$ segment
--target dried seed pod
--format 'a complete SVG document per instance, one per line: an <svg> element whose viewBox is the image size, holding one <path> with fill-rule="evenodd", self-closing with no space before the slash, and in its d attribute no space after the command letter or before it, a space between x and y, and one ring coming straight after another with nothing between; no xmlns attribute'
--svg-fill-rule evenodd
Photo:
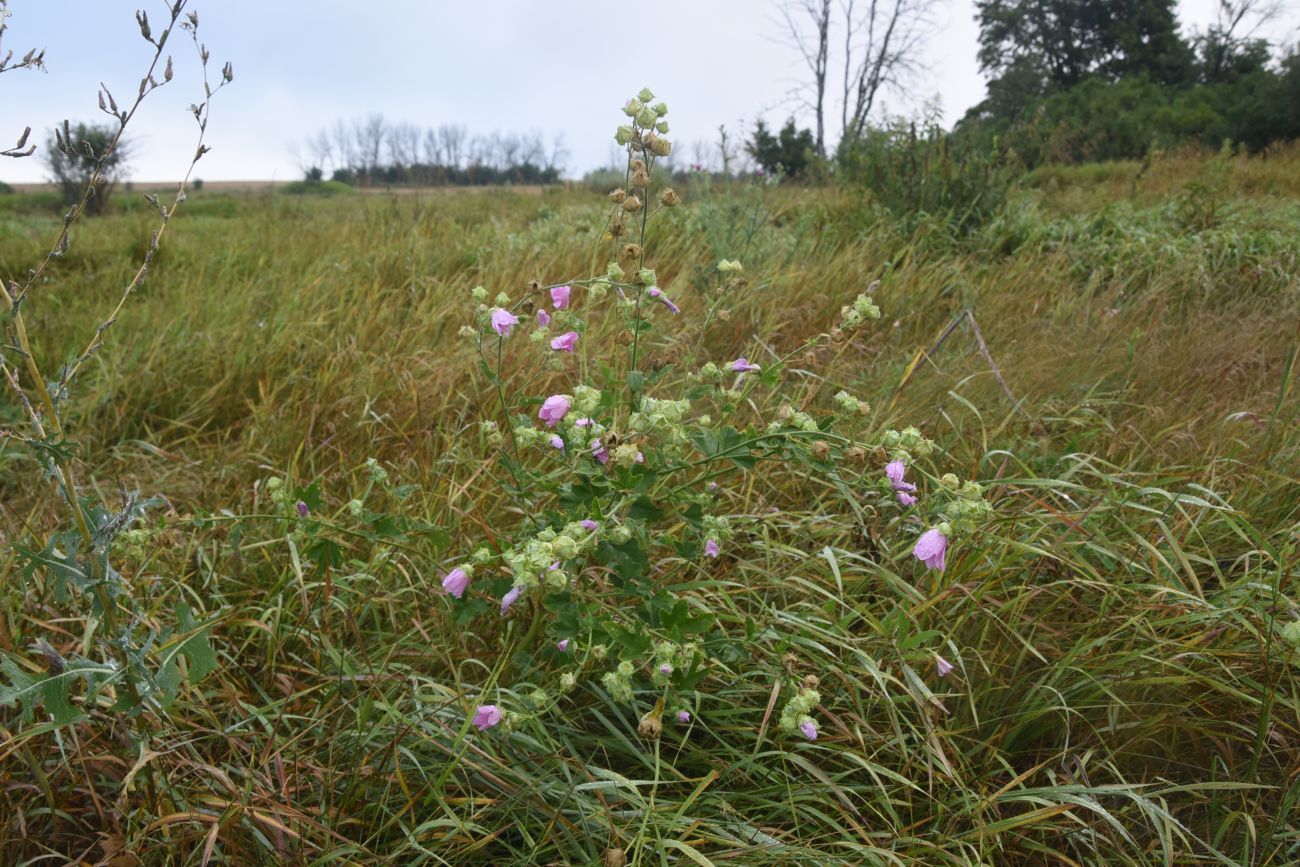
<svg viewBox="0 0 1300 867"><path fill-rule="evenodd" d="M662 724L659 719L651 713L648 713L641 718L638 728L638 731L641 736L648 739L653 740L658 738L662 731Z"/></svg>
<svg viewBox="0 0 1300 867"><path fill-rule="evenodd" d="M623 202L627 195L626 191L621 188L617 188L609 193L609 199L616 204L620 204Z"/></svg>
<svg viewBox="0 0 1300 867"><path fill-rule="evenodd" d="M609 229L609 232L612 237L619 237L626 231L626 221L620 217L612 223Z"/></svg>
<svg viewBox="0 0 1300 867"><path fill-rule="evenodd" d="M650 177L647 172L642 170L633 173L630 182L633 187L640 189L646 189L650 184Z"/></svg>
<svg viewBox="0 0 1300 867"><path fill-rule="evenodd" d="M680 197L678 193L671 188L665 188L660 195L660 202L666 207L673 207L680 203Z"/></svg>
<svg viewBox="0 0 1300 867"><path fill-rule="evenodd" d="M640 210L642 203L640 199L635 195L630 195L621 203L624 210L630 213L634 213Z"/></svg>
<svg viewBox="0 0 1300 867"><path fill-rule="evenodd" d="M807 674L802 680L801 684L804 689L814 690L818 688L820 681L816 675L812 674Z"/></svg>
<svg viewBox="0 0 1300 867"><path fill-rule="evenodd" d="M626 855L621 848L611 847L606 852L604 858L604 867L626 867L627 861Z"/></svg>
<svg viewBox="0 0 1300 867"><path fill-rule="evenodd" d="M847 459L855 463L862 463L866 458L866 452L861 446L853 446L845 450L844 454Z"/></svg>
<svg viewBox="0 0 1300 867"><path fill-rule="evenodd" d="M618 341L621 346L630 346L633 341L633 336L631 330L623 330L618 336Z"/></svg>
<svg viewBox="0 0 1300 867"><path fill-rule="evenodd" d="M642 250L638 244L632 243L628 243L621 249L621 255L624 259L631 260L635 260L640 257Z"/></svg>
<svg viewBox="0 0 1300 867"><path fill-rule="evenodd" d="M811 454L817 459L824 461L829 457L830 451L830 444L824 440L817 440L812 445L810 449Z"/></svg>

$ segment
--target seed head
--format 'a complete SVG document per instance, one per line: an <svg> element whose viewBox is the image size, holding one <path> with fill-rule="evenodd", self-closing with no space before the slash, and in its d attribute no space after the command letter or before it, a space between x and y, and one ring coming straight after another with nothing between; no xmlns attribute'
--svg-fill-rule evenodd
<svg viewBox="0 0 1300 867"><path fill-rule="evenodd" d="M635 195L629 195L622 202L622 206L625 211L632 213L639 211L642 206L642 200Z"/></svg>
<svg viewBox="0 0 1300 867"><path fill-rule="evenodd" d="M680 203L680 197L678 193L671 188L665 188L660 195L660 202L667 207L673 207Z"/></svg>

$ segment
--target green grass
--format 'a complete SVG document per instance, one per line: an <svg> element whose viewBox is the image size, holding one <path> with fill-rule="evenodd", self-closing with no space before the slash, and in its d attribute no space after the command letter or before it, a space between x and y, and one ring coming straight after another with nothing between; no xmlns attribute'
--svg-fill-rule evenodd
<svg viewBox="0 0 1300 867"><path fill-rule="evenodd" d="M839 308L876 278L885 318L853 339L795 365L780 394L751 412L760 424L780 399L808 405L845 386L873 402L869 428L916 422L943 447L933 464L983 481L999 514L985 532L958 545L944 574L925 573L887 533L890 515L859 512L854 492L876 469L844 466L841 487L824 487L790 468L724 483L729 510L756 518L717 568L666 560L656 573L748 641L705 682L694 723L647 742L636 735L641 708L612 703L593 681L562 701L561 712L465 739L465 705L504 663L518 635L493 615L460 622L433 588L447 559L520 520L472 423L492 399L456 330L472 316L471 285L521 292L529 279L559 280L599 266L600 199L581 190L347 197L193 194L146 283L75 388L70 431L89 459L81 475L111 496L119 481L170 500L122 566L150 620L165 624L178 601L216 617L221 668L152 721L148 761L161 790L126 784L126 729L105 713L58 734L4 709L1 862L38 864L42 855L101 858L101 842L121 840L145 863L225 863L591 864L619 845L635 864L1288 864L1300 859L1300 659L1279 634L1297 611L1298 411L1293 375L1300 308L1296 151L1221 166L1201 157L1036 174L990 224L959 238L937 217L906 233L856 190L686 191L686 203L655 229L650 260L683 307L682 326L720 361L765 344L779 354L832 324ZM146 249L149 213L129 209L87 224L24 311L46 370L82 346ZM450 535L398 548L350 538L343 567L322 574L279 520L220 516L266 514L266 477L322 483L322 520L343 525L370 456L419 491L383 507L436 524ZM0 555L4 650L37 666L36 639L73 653L86 625L41 582L21 582L8 555ZM18 446L0 447L0 529L11 543L45 535L57 505ZM0 212L0 277L23 273L51 236L58 215L8 204ZM793 744L776 731L777 684L809 674L820 679L822 737ZM742 259L750 285L707 330L693 319L719 257ZM941 681L900 635L942 633L957 672ZM966 324L938 338L968 308L1015 401L1007 398ZM36 756L54 800L43 793L16 747ZM669 358L676 344L664 335L651 352ZM5 402L0 427L19 423ZM501 681L521 697L533 684Z"/></svg>

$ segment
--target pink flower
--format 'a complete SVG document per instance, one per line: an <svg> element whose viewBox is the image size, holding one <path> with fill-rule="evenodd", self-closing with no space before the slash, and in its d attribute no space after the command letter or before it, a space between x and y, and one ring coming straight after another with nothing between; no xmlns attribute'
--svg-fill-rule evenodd
<svg viewBox="0 0 1300 867"><path fill-rule="evenodd" d="M706 557L713 558L718 558L720 551L719 543L714 539L711 538L706 541L704 548L704 553Z"/></svg>
<svg viewBox="0 0 1300 867"><path fill-rule="evenodd" d="M518 322L518 317L506 310L499 308L494 308L491 315L491 324L493 329L500 335L504 337L508 337L512 329Z"/></svg>
<svg viewBox="0 0 1300 867"><path fill-rule="evenodd" d="M467 589L469 581L469 577L463 568L456 568L450 572L443 578L441 583L444 592L449 593L456 598L461 598Z"/></svg>
<svg viewBox="0 0 1300 867"><path fill-rule="evenodd" d="M761 370L760 366L756 364L750 363L746 357L742 356L733 361L730 366L733 371L742 373Z"/></svg>
<svg viewBox="0 0 1300 867"><path fill-rule="evenodd" d="M550 344L552 349L558 351L573 352L580 335L575 330L564 334L552 340Z"/></svg>
<svg viewBox="0 0 1300 867"><path fill-rule="evenodd" d="M913 505L917 502L917 498L911 494L904 491L898 491L897 496L898 502L905 507L909 507Z"/></svg>
<svg viewBox="0 0 1300 867"><path fill-rule="evenodd" d="M512 605L520 598L524 591L524 586L514 586L503 598L501 604L501 614L504 616Z"/></svg>
<svg viewBox="0 0 1300 867"><path fill-rule="evenodd" d="M805 718L799 725L800 730L808 740L817 740L818 733L815 721L810 718Z"/></svg>
<svg viewBox="0 0 1300 867"><path fill-rule="evenodd" d="M566 638L557 642L556 646L559 652L563 653L568 651L571 641L570 639Z"/></svg>
<svg viewBox="0 0 1300 867"><path fill-rule="evenodd" d="M548 327L551 321L551 317L549 313L543 309L538 309L536 314L539 327Z"/></svg>
<svg viewBox="0 0 1300 867"><path fill-rule="evenodd" d="M594 440L591 444L591 449L593 457L597 459L602 465L607 464L610 458L607 450L602 447L600 440Z"/></svg>
<svg viewBox="0 0 1300 867"><path fill-rule="evenodd" d="M499 708L495 705L483 705L478 707L471 723L481 731L483 731L498 724L501 719L501 713Z"/></svg>
<svg viewBox="0 0 1300 867"><path fill-rule="evenodd" d="M574 425L578 427L585 427L589 426L593 424L593 420L587 417L583 417L575 420Z"/></svg>
<svg viewBox="0 0 1300 867"><path fill-rule="evenodd" d="M566 416L570 409L571 405L569 396L560 394L551 396L546 399L539 410L539 418L547 423L547 427L553 427Z"/></svg>
<svg viewBox="0 0 1300 867"><path fill-rule="evenodd" d="M579 522L582 527L592 532L596 531L599 527L599 523L590 519L584 519Z"/></svg>
<svg viewBox="0 0 1300 867"><path fill-rule="evenodd" d="M549 441L550 445L557 450L564 451L565 445L563 438L558 435L553 435Z"/></svg>
<svg viewBox="0 0 1300 867"><path fill-rule="evenodd" d="M906 466L902 460L896 460L887 464L885 471L888 478L894 490L902 492L911 492L916 490L916 486L903 480L906 470Z"/></svg>
<svg viewBox="0 0 1300 867"><path fill-rule="evenodd" d="M570 303L570 299L571 287L567 285L553 287L549 290L555 308L560 309L567 308Z"/></svg>
<svg viewBox="0 0 1300 867"><path fill-rule="evenodd" d="M652 286L647 289L647 295L653 298L657 298L663 302L672 313L676 314L680 312L680 308L667 297L658 287Z"/></svg>
<svg viewBox="0 0 1300 867"><path fill-rule="evenodd" d="M670 675L672 672L672 665L665 663L660 665L658 670L661 675L666 676Z"/></svg>
<svg viewBox="0 0 1300 867"><path fill-rule="evenodd" d="M680 724L688 724L691 720L691 714L687 711L682 710L678 711L676 716L677 720Z"/></svg>
<svg viewBox="0 0 1300 867"><path fill-rule="evenodd" d="M924 563L927 567L941 571L945 568L944 555L949 542L947 538L938 528L932 528L921 535L913 549L913 555Z"/></svg>
<svg viewBox="0 0 1300 867"><path fill-rule="evenodd" d="M936 669L939 677L945 677L952 672L954 666L940 655L936 655L935 659Z"/></svg>

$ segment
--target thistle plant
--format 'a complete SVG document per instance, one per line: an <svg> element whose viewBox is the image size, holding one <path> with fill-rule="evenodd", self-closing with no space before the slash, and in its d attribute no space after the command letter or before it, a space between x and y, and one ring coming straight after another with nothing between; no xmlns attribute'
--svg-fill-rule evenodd
<svg viewBox="0 0 1300 867"><path fill-rule="evenodd" d="M148 538L133 526L147 510L161 502L121 487L117 505L102 502L77 480L90 455L79 445L70 417L78 372L104 347L107 334L150 272L159 245L184 201L190 173L209 149L205 142L211 100L234 76L228 63L214 82L208 78L210 53L198 39L198 13L186 10L187 0L166 4L165 25L156 33L145 11L135 13L141 36L150 45L150 60L132 99L120 103L107 86L100 86L98 107L110 120L111 135L101 148L76 139L67 120L53 137L63 159L86 166L87 184L68 211L46 255L24 275L2 275L4 344L0 349L0 378L27 426L0 430L5 444L18 443L30 449L34 477L49 488L66 516L66 525L13 549L31 601L51 600L68 617L84 616L87 625L76 652L64 652L37 638L48 665L44 670L19 656L4 656L0 704L17 704L30 722L41 707L56 727L82 721L107 712L131 719L131 731L141 751L149 734L148 715L162 710L174 699L184 677L195 681L217 664L207 636L212 623L197 623L189 607L179 605L172 623L158 623L137 607L130 582L115 566L116 557ZM173 82L173 61L168 49L177 28L188 34L203 68L202 92L191 108L198 131L191 161L170 202L146 195L159 216L142 261L83 348L51 373L43 367L26 315L46 277L57 272L59 261L72 245L77 224L94 200L125 133L149 95ZM32 52L11 69L42 65L45 54ZM29 157L34 150L23 148L27 133L5 156Z"/></svg>
<svg viewBox="0 0 1300 867"><path fill-rule="evenodd" d="M481 731L553 712L580 686L637 707L642 737L657 738L666 720L691 725L717 660L743 658L744 637L720 625L704 595L674 590L677 579L693 570L720 571L761 527L765 517L730 512L726 490L746 484L748 476L792 469L849 490L860 507L896 510L892 526L912 547L919 569L944 570L950 546L977 530L990 511L978 484L950 476L924 478L918 463L930 458L935 446L916 429L880 430L873 427L871 407L844 389L831 389L798 409L785 399L790 362L844 346L850 335L882 315L868 288L842 309L838 323L781 355L763 348L737 358L711 357L707 331L748 286L743 261L723 257L713 276L720 284L689 293L656 272L651 228L683 199L673 188L655 188L654 163L671 153L667 105L645 88L622 107L627 119L613 137L626 151L625 184L611 192L602 241L609 262L600 273L551 283L532 282L521 297L479 286L470 291L476 317L460 331L475 347L494 397L493 417L481 422L524 519L511 531L466 548L441 581L452 606L481 593L493 597L498 615L506 618L513 687L496 695L491 685L465 697L467 721ZM816 739L819 691L806 681L793 682L779 727L790 736Z"/></svg>

